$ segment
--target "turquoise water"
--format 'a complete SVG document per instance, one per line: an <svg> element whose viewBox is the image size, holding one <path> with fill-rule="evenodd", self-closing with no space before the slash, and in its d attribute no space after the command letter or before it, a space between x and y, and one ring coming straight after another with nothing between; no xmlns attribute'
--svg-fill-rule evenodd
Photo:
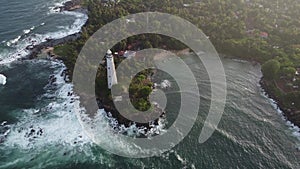
<svg viewBox="0 0 300 169"><path fill-rule="evenodd" d="M78 100L75 95L71 96L73 85L65 83L63 73L64 65L57 61L42 60L18 61L12 61L27 54L23 47L34 40L38 43L47 37L58 38L80 30L80 24L84 23L84 15L77 13L57 13L51 10L60 1L33 0L23 1L12 0L0 2L0 56L2 60L0 66L0 74L4 74L7 78L7 84L0 87L0 124L4 123L0 127L0 168L71 168L121 168L205 168L300 168L299 160L300 152L299 130L284 120L280 112L272 101L265 96L259 85L261 74L259 65L234 60L222 59L227 76L228 94L226 108L218 129L206 143L198 144L198 138L208 111L210 100L209 83L206 73L192 54L184 59L195 73L196 77L201 80L200 88L201 98L201 104L197 121L194 127L187 137L172 150L158 157L142 159L130 159L113 155L94 144L84 131L76 118L75 109L80 109ZM175 82L167 76L161 75L161 78L170 80L173 87L168 90L169 96L167 111L167 126L169 126L176 117L176 111L180 102L177 97ZM109 129L103 128L98 131L106 140ZM120 143L115 140L110 140L112 147Z"/></svg>

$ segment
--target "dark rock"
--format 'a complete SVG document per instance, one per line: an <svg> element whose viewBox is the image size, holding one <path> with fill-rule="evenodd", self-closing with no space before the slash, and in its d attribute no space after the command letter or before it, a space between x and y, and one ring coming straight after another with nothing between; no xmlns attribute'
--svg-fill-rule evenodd
<svg viewBox="0 0 300 169"><path fill-rule="evenodd" d="M0 144L3 143L4 143L5 139L4 137L0 136Z"/></svg>
<svg viewBox="0 0 300 169"><path fill-rule="evenodd" d="M37 135L42 136L43 134L43 129L40 128L38 132L37 131Z"/></svg>
<svg viewBox="0 0 300 169"><path fill-rule="evenodd" d="M34 129L33 129L32 128L30 132L31 134L36 132L35 131Z"/></svg>

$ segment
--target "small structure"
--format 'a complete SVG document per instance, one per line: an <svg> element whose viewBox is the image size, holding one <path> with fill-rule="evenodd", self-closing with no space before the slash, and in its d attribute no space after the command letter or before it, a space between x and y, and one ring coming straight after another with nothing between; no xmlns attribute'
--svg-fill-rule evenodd
<svg viewBox="0 0 300 169"><path fill-rule="evenodd" d="M129 18L131 19L126 19L126 23L128 24L129 23L135 23L136 22L134 18Z"/></svg>
<svg viewBox="0 0 300 169"><path fill-rule="evenodd" d="M114 97L114 102L122 102L123 98L122 96L118 96Z"/></svg>
<svg viewBox="0 0 300 169"><path fill-rule="evenodd" d="M117 84L118 83L116 73L115 67L114 60L112 53L109 49L106 54L106 58L107 70L107 76L108 88L111 89L113 85Z"/></svg>
<svg viewBox="0 0 300 169"><path fill-rule="evenodd" d="M261 38L268 38L269 36L270 35L266 32L261 32L260 35Z"/></svg>
<svg viewBox="0 0 300 169"><path fill-rule="evenodd" d="M128 59L135 57L136 56L136 52L135 51L131 51L127 50L128 51L125 51L123 56L126 58L130 58Z"/></svg>
<svg viewBox="0 0 300 169"><path fill-rule="evenodd" d="M300 74L300 68L297 68L295 74L297 76L299 76Z"/></svg>

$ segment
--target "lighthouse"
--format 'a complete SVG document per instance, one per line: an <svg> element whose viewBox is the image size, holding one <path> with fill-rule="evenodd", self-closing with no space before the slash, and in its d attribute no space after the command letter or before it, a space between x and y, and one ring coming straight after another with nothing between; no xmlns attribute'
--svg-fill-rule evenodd
<svg viewBox="0 0 300 169"><path fill-rule="evenodd" d="M114 60L111 50L108 50L106 54L107 71L107 75L108 87L110 90L112 87L112 86L118 83L117 80L116 72L115 67Z"/></svg>

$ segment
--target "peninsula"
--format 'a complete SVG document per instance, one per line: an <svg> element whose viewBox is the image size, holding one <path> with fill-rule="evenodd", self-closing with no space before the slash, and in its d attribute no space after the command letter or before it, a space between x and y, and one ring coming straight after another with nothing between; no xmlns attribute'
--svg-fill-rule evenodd
<svg viewBox="0 0 300 169"><path fill-rule="evenodd" d="M63 60L68 69L69 75L72 75L72 71L79 52L89 37L107 23L126 15L140 12L155 11L173 14L188 20L199 27L209 38L219 53L231 58L237 58L261 64L263 74L261 85L270 97L276 100L279 107L283 110L286 117L296 125L300 126L300 47L300 22L298 18L300 14L299 8L300 2L289 3L285 0L279 0L275 3L271 3L259 0L225 0L221 1L207 0L188 0L184 1L180 0L126 0L114 1L82 0L79 5L87 10L89 18L80 35L76 40L71 41L55 46L54 53L58 58ZM131 37L120 42L111 49L114 52L121 52L129 50L144 49L153 47L158 48L163 48L171 50L181 50L187 47L176 40L161 35L147 34ZM107 83L99 76L96 81L97 85L96 90L100 98L105 98L109 96L107 91L103 90L107 88ZM148 101L145 99L137 99L145 104L135 103L146 106L149 105ZM105 99L102 102L107 108L113 106ZM142 77L146 80L149 72ZM151 86L151 82L147 82L146 85ZM117 58L116 63L121 62ZM150 88L147 93L151 92Z"/></svg>

